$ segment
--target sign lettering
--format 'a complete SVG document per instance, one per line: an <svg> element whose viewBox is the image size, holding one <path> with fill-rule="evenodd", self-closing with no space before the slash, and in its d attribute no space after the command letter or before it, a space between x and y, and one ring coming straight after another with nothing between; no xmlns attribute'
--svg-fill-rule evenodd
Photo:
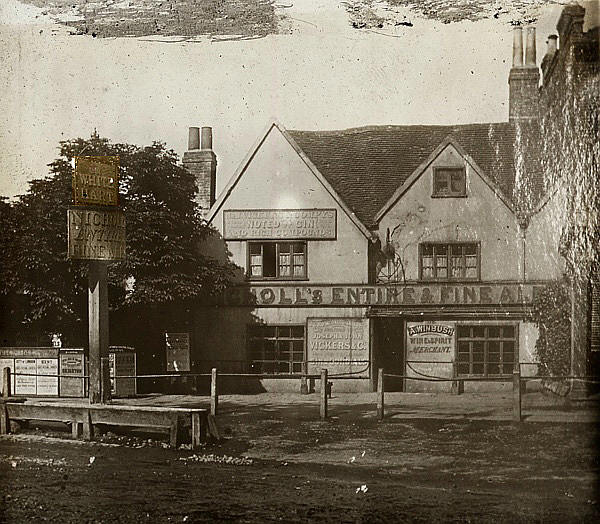
<svg viewBox="0 0 600 524"><path fill-rule="evenodd" d="M501 306L505 305L524 306L532 303L534 297L542 286L533 284L511 283L491 283L479 286L469 285L430 284L424 285L411 283L401 286L330 285L320 286L309 285L287 286L267 286L257 285L233 287L227 290L222 298L223 305L286 306L304 307L309 306L379 306L384 307L430 305L454 305L459 306L482 305Z"/></svg>
<svg viewBox="0 0 600 524"><path fill-rule="evenodd" d="M295 239L332 240L336 239L336 209L298 209L296 210L226 210L223 214L223 237L227 240L267 239Z"/></svg>
<svg viewBox="0 0 600 524"><path fill-rule="evenodd" d="M97 205L118 206L118 191L119 157L113 156L79 156L75 158L75 168L73 174L72 188L73 190L73 201L75 205Z"/></svg>
<svg viewBox="0 0 600 524"><path fill-rule="evenodd" d="M115 209L108 210L68 209L68 255L71 259L94 260L121 260L125 258L126 235L125 228L125 217L122 211Z"/></svg>

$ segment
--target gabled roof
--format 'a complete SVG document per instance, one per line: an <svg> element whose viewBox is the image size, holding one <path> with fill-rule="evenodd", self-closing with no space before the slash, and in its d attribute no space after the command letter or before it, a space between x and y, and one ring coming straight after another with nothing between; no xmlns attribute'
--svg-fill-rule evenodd
<svg viewBox="0 0 600 524"><path fill-rule="evenodd" d="M207 222L211 223L218 211L223 205L245 172L248 166L272 130L277 129L284 137L323 186L326 191L333 197L343 211L367 239L375 241L376 237L354 213L327 179L323 176L290 135L289 133L277 120L273 119L266 127L235 172L222 192L210 210L207 217Z"/></svg>
<svg viewBox="0 0 600 524"><path fill-rule="evenodd" d="M515 154L516 132L512 123L500 123L472 124L450 126L373 126L334 131L287 131L318 170L324 176L346 204L367 227L375 226L378 212L411 175L415 172L446 139L460 145L464 151L499 189L507 201L512 201L515 178Z"/></svg>

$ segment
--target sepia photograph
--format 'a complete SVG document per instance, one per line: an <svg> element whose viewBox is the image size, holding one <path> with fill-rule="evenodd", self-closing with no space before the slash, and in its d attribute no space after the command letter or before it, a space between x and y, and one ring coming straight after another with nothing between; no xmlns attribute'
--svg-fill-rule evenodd
<svg viewBox="0 0 600 524"><path fill-rule="evenodd" d="M1 0L0 9L0 522L130 523L395 523L399 522L584 523L600 519L600 0Z"/></svg>

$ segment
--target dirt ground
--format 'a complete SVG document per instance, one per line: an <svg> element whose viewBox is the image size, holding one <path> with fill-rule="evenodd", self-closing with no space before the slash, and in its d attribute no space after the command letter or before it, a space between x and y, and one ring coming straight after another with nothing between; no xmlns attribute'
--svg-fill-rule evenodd
<svg viewBox="0 0 600 524"><path fill-rule="evenodd" d="M599 522L597 436L595 423L525 422L517 425L505 420L443 419L393 416L378 424L371 410L333 401L330 420L319 421L312 403L277 407L255 399L254 403L223 402L218 421L225 440L195 451L166 449L166 436L158 435L107 433L96 443L68 441L66 429L42 427L0 439L1 520L8 522L226 522Z"/></svg>

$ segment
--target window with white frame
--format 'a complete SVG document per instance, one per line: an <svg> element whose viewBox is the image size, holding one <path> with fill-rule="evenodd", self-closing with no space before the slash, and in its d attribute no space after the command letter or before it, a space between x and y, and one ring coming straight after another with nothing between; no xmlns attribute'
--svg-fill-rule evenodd
<svg viewBox="0 0 600 524"><path fill-rule="evenodd" d="M250 279L262 280L263 279L306 279L307 274L306 265L306 242L249 242L248 247L248 261L247 274Z"/></svg>
<svg viewBox="0 0 600 524"><path fill-rule="evenodd" d="M480 277L480 256L478 243L457 243L424 243L419 246L419 256L420 280L478 280Z"/></svg>

